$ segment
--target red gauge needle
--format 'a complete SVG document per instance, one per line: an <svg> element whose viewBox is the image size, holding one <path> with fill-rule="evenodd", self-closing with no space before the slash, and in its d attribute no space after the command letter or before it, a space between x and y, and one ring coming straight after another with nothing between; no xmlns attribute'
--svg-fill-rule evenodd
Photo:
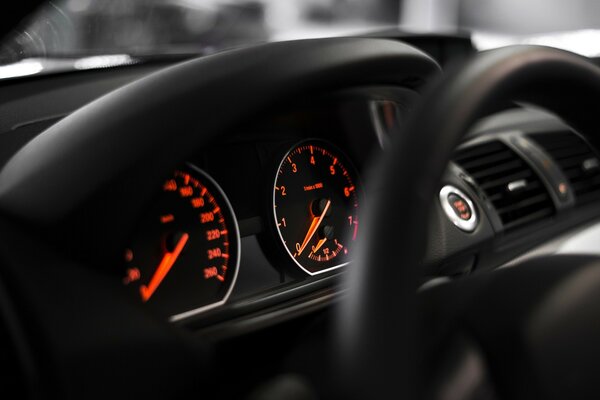
<svg viewBox="0 0 600 400"><path fill-rule="evenodd" d="M331 200L327 200L327 202L320 216L318 217L314 217L312 221L308 231L302 244L296 255L297 256L301 255L301 254L314 235L320 225L328 210L331 204Z"/></svg>
<svg viewBox="0 0 600 400"><path fill-rule="evenodd" d="M316 246L313 246L312 251L313 254L317 252L323 245L327 240L327 238L324 238L320 239Z"/></svg>
<svg viewBox="0 0 600 400"><path fill-rule="evenodd" d="M176 246L172 252L166 252L163 257L153 276L152 277L148 286L143 285L139 287L143 302L148 301L166 276L176 261L187 242L189 238L189 234L183 232Z"/></svg>

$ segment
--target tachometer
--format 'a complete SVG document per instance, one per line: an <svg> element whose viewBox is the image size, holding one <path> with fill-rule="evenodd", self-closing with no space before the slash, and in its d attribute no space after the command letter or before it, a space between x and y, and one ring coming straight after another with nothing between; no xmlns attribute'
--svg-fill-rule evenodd
<svg viewBox="0 0 600 400"><path fill-rule="evenodd" d="M126 269L124 283L134 289L142 300L162 315L177 319L200 312L225 302L230 293L236 279L239 262L239 233L236 220L229 202L220 188L207 174L192 166L177 171L163 183L162 191L153 208L143 221L130 247L125 251Z"/></svg>
<svg viewBox="0 0 600 400"><path fill-rule="evenodd" d="M358 227L359 190L356 175L349 161L341 151L330 144L320 140L310 140L295 145L284 157L280 164L276 177L273 194L273 203L274 215L277 231L288 254L297 265L312 276L345 265L351 260L353 245L357 239Z"/></svg>

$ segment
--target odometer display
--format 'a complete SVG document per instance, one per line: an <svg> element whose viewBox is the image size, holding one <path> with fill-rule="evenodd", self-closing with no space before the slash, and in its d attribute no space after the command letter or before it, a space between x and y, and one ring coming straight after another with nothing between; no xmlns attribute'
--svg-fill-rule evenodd
<svg viewBox="0 0 600 400"><path fill-rule="evenodd" d="M284 157L280 164L275 181L273 196L274 217L277 231L288 254L297 265L309 274L313 275L346 265L351 260L353 245L358 235L358 215L359 199L356 175L349 162L342 152L326 142L318 140L312 140L298 143Z"/></svg>
<svg viewBox="0 0 600 400"><path fill-rule="evenodd" d="M227 299L236 278L239 261L239 236L237 223L230 205L223 192L209 176L192 166L177 171L162 183L162 191L150 211L145 217L129 248L125 250L126 272L123 283L133 288L142 300L162 315L176 319L200 312L223 302Z"/></svg>

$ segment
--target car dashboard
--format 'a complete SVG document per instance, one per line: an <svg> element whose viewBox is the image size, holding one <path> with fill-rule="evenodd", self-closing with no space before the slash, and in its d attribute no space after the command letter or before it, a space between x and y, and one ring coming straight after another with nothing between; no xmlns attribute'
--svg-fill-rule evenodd
<svg viewBox="0 0 600 400"><path fill-rule="evenodd" d="M125 231L120 255L104 254L99 243L86 255L78 255L99 269L132 302L193 337L216 342L240 340L223 353L245 346L248 335L319 315L345 294L339 280L352 265L354 242L361 235L361 209L374 193L386 192L377 178L377 160L393 140L402 140L405 118L418 101L419 93L406 87L374 86L332 92L286 104L235 127L227 135L216 138L155 184L156 191L142 200L140 210L129 218L122 215L110 223L112 229ZM398 265L399 268L421 268L421 290L481 271L510 266L514 260L545 252L555 252L562 244L578 242L580 236L593 243L600 213L600 154L580 135L551 114L524 106L512 105L505 111L482 120L459 146L445 174L429 220L422 223L428 226L427 249L421 266ZM112 90L171 64L152 63L98 71L7 81L0 92L0 163L5 164L22 146L74 110ZM438 54L451 54L456 40L417 38L416 43ZM186 252L203 261L201 268L182 257ZM455 57L465 56L463 47ZM297 177L309 170L303 180ZM105 268L106 260L115 261Z"/></svg>

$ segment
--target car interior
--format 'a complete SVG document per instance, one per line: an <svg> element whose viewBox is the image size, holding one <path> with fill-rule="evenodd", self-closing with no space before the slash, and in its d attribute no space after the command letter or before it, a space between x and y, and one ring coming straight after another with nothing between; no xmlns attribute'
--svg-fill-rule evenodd
<svg viewBox="0 0 600 400"><path fill-rule="evenodd" d="M481 51L468 32L427 33L388 28L362 34L266 42L200 54L174 53L164 57L132 57L122 65L73 64L50 73L15 73L14 65L0 65L0 337L3 388L17 399L169 399L194 397L228 399L597 399L600 368L600 141L596 111L600 88L599 59L550 46L526 43ZM0 34L9 41L21 22L43 2L30 1L3 15Z"/></svg>

